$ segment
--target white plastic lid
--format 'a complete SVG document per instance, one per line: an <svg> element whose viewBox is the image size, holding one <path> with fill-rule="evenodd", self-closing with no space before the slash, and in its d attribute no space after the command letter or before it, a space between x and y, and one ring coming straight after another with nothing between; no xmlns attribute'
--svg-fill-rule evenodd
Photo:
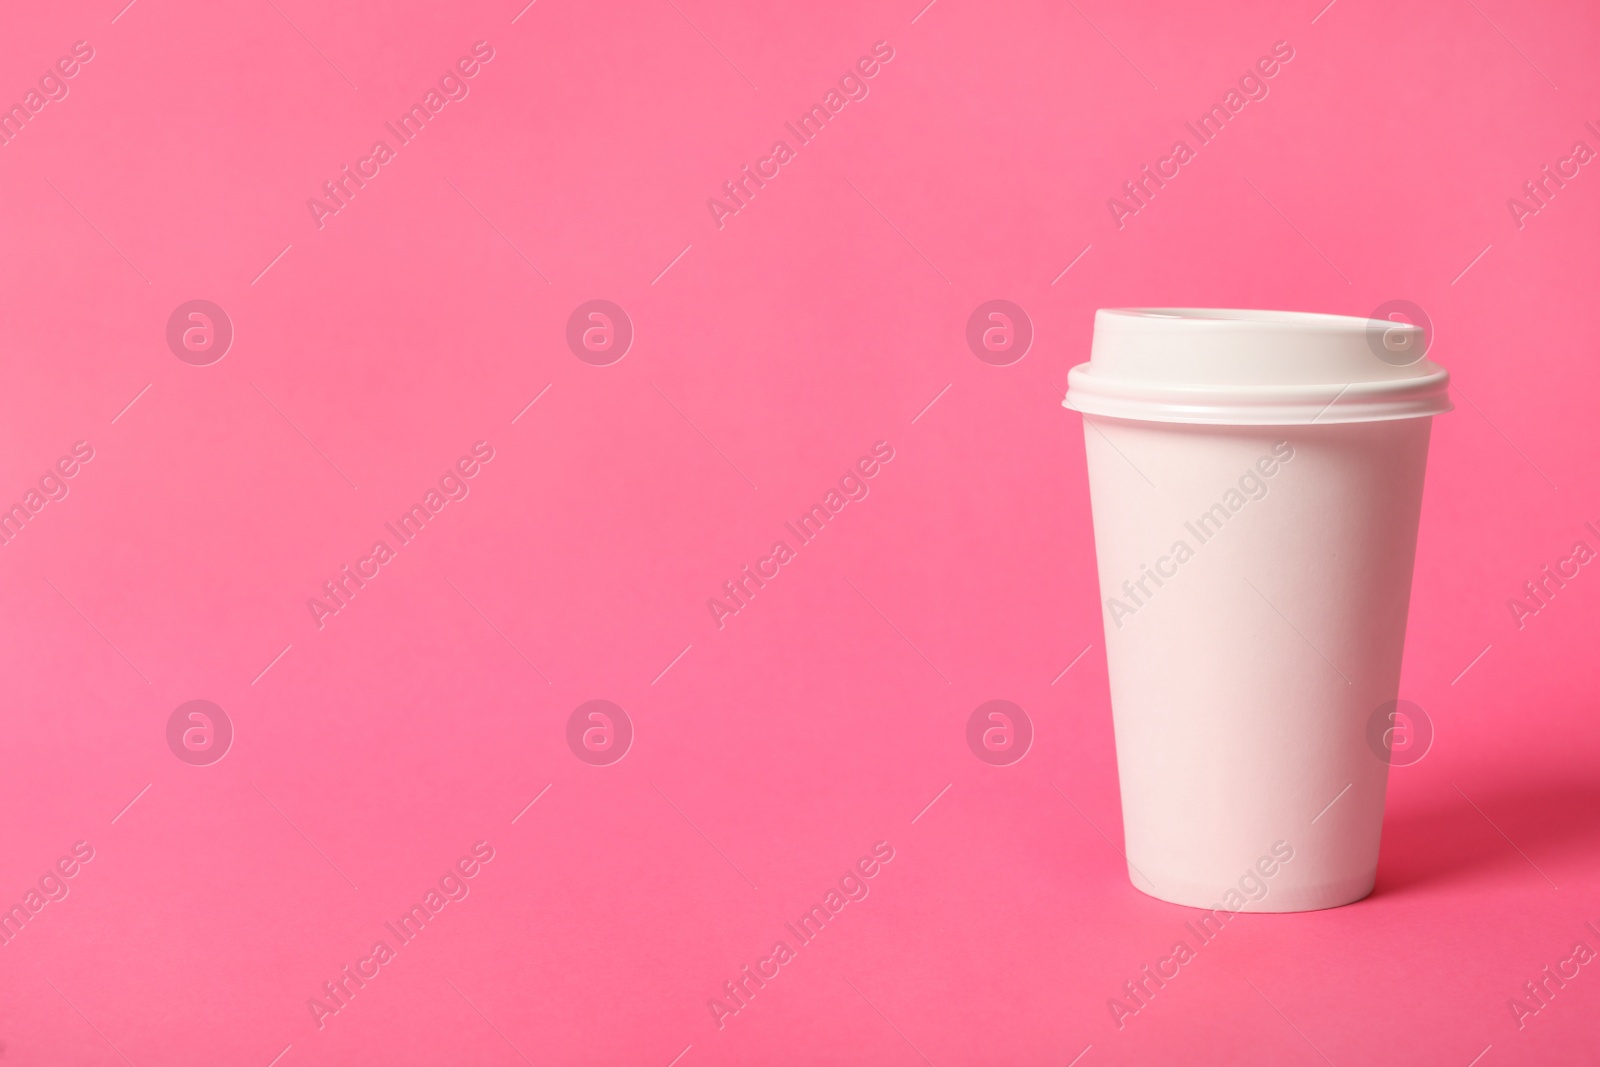
<svg viewBox="0 0 1600 1067"><path fill-rule="evenodd" d="M1086 414L1156 422L1267 425L1364 422L1429 416L1453 410L1447 392L1448 372L1424 357L1426 334L1421 326L1375 319L1302 312L1176 308L1098 309L1089 362L1072 368L1064 405Z"/></svg>

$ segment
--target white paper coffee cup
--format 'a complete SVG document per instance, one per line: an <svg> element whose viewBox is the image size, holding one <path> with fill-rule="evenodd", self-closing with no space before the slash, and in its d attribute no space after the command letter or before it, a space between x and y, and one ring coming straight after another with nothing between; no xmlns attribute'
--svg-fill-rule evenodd
<svg viewBox="0 0 1600 1067"><path fill-rule="evenodd" d="M1410 325L1320 314L1193 309L1099 310L1090 361L1071 370L1066 405L1083 414L1129 873L1135 887L1165 901L1230 911L1299 911L1337 906L1366 896L1374 882L1389 761L1368 742L1369 722L1397 697L1431 416L1450 410L1446 371L1422 357L1423 331Z"/></svg>

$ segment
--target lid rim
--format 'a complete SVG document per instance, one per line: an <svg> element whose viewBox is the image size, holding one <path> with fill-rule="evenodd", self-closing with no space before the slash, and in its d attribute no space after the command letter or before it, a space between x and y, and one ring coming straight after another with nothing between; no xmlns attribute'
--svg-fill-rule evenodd
<svg viewBox="0 0 1600 1067"><path fill-rule="evenodd" d="M1107 378L1091 374L1086 363L1069 371L1069 389L1061 405L1084 414L1146 422L1227 425L1299 425L1371 422L1432 416L1454 410L1448 396L1449 372L1441 368L1420 377L1311 385L1277 384L1246 386L1153 383Z"/></svg>
<svg viewBox="0 0 1600 1067"><path fill-rule="evenodd" d="M1097 311L1088 361L1070 369L1064 405L1087 414L1154 422L1260 425L1366 422L1430 416L1453 410L1448 394L1449 372L1427 358L1428 330L1416 324L1317 312L1215 308L1102 308ZM1403 332L1396 345L1394 331Z"/></svg>
<svg viewBox="0 0 1600 1067"><path fill-rule="evenodd" d="M1375 329L1426 332L1416 324L1323 312L1283 311L1268 309L1173 307L1122 307L1097 309L1096 314L1138 320L1148 325L1151 321L1172 323L1185 329L1233 329L1250 328L1269 329L1286 327L1311 330L1330 330L1363 333Z"/></svg>
<svg viewBox="0 0 1600 1067"><path fill-rule="evenodd" d="M1062 406L1089 418L1107 418L1158 425L1201 425L1226 427L1277 426L1331 426L1396 421L1417 418L1430 418L1456 409L1449 401L1436 405L1406 407L1390 405L1358 408L1307 417L1302 413L1282 413L1274 415L1265 410L1241 413L1220 409L1208 412L1202 409L1170 410L1157 414L1146 410L1096 406L1093 410L1077 407L1070 400L1063 400Z"/></svg>

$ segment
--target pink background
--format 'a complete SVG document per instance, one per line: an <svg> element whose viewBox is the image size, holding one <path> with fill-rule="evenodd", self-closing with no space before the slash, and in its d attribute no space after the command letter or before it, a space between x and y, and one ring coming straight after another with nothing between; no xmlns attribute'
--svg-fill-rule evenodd
<svg viewBox="0 0 1600 1067"><path fill-rule="evenodd" d="M78 440L95 455L0 553L5 774L0 777L0 899L15 904L79 840L95 854L0 952L0 1036L5 1064L776 1064L1572 1062L1600 1036L1600 966L1586 966L1520 1031L1507 1001L1600 926L1600 728L1595 724L1600 575L1589 566L1519 631L1506 600L1600 521L1593 298L1600 178L1589 164L1520 230L1505 202L1600 123L1600 17L1575 2L1189 4L886 2L749 6L694 0L378 5L98 0L11 8L0 34L0 99L18 101L81 39L95 54L0 152L6 231L0 503L19 501ZM1459 406L1436 424L1402 693L1427 711L1438 737L1424 761L1393 771L1377 891L1358 905L1313 915L1240 917L1119 1031L1106 1005L1197 914L1138 894L1126 880L1079 417L1059 407L1068 367L1086 358L1095 307L1162 304L1366 312L1400 297L1427 309ZM480 439L495 449L469 489L319 630L306 603ZM1105 204L1280 39L1295 50L1269 87L1120 231ZM870 887L720 1030L706 1005L879 840L895 850ZM880 40L894 49L868 88L719 230L705 203ZM895 450L869 488L720 630L706 605L879 440ZM468 87L320 230L306 203L479 40L494 50ZM495 850L469 887L320 1029L308 1003L479 840ZM990 767L966 747L967 716L990 698L1022 705L1037 734L1020 763ZM992 367L966 347L967 315L993 297L1024 307L1037 336L1020 362ZM619 363L593 367L566 347L568 315L597 297L625 308L637 335ZM622 706L636 734L620 763L587 766L565 741L572 709L596 697ZM195 367L167 348L167 318L193 298L220 304L236 332L224 359ZM192 767L165 740L172 710L194 698L220 705L237 734L221 762Z"/></svg>

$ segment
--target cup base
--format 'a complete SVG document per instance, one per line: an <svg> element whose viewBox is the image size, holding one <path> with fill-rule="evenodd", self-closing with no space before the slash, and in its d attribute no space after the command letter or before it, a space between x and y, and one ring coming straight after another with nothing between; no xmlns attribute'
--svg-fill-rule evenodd
<svg viewBox="0 0 1600 1067"><path fill-rule="evenodd" d="M1268 892L1260 901L1247 901L1236 911L1251 913L1287 913L1325 910L1350 904L1369 896L1375 886L1375 871L1338 882L1312 886L1275 886L1268 882ZM1166 902L1205 910L1231 912L1222 903L1222 895L1214 885L1201 885L1173 880L1163 880L1159 884L1151 882L1130 865L1129 879L1134 888L1147 895Z"/></svg>

